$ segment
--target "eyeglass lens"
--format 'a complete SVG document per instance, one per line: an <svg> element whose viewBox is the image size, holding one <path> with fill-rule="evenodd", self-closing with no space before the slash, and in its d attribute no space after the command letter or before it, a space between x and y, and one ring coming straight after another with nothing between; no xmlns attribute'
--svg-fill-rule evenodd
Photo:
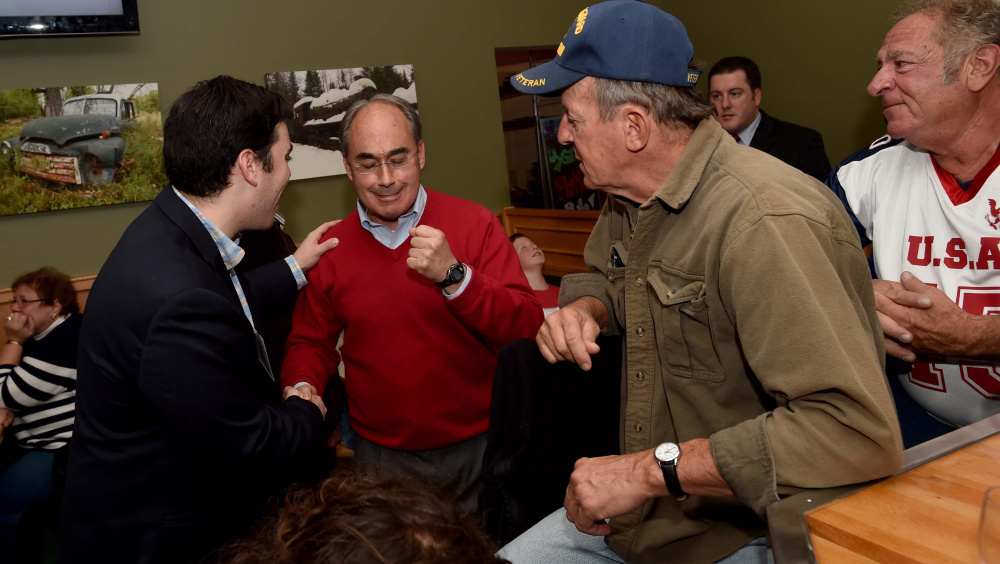
<svg viewBox="0 0 1000 564"><path fill-rule="evenodd" d="M397 155L390 158L383 162L373 160L365 161L355 165L355 169L362 174L375 174L382 166L386 165L395 170L399 170L404 168L409 164L416 153L404 155Z"/></svg>

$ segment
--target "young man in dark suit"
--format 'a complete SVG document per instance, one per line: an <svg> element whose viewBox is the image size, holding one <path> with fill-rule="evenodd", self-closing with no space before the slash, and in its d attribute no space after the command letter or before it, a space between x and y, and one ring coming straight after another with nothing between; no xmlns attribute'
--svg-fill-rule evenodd
<svg viewBox="0 0 1000 564"><path fill-rule="evenodd" d="M80 342L77 411L62 518L60 556L61 562L195 562L230 539L243 534L265 500L280 488L280 469L320 439L325 406L306 390L281 389L273 376L267 353L284 343L265 343L256 327L272 307L288 307L306 281L304 275L337 240L317 243L329 223L310 234L294 255L245 273L235 268L244 256L238 242L241 231L268 229L289 176L291 146L284 120L291 113L280 97L260 87L228 77L218 77L198 84L175 101L164 123L164 162L171 185L131 224L101 270L91 292Z"/></svg>
<svg viewBox="0 0 1000 564"><path fill-rule="evenodd" d="M761 75L758 67L751 59L744 57L726 57L717 62L709 71L710 97L715 107L715 114L722 127L740 143L760 150L824 182L831 170L820 133L812 129L776 119L759 108L761 101Z"/></svg>

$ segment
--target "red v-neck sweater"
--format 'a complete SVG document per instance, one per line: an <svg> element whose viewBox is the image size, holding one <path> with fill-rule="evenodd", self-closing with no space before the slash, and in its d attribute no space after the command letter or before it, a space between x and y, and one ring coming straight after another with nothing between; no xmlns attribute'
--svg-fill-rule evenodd
<svg viewBox="0 0 1000 564"><path fill-rule="evenodd" d="M309 283L298 298L281 375L285 386L305 381L322 390L342 359L335 349L341 330L345 334L342 348L352 427L365 438L384 447L405 450L427 450L455 444L487 431L491 389L498 349L517 339L535 336L543 320L541 308L521 269L514 250L496 217L482 206L462 199L427 190L427 202L420 223L442 230L456 259L472 267L472 276L462 295L448 301L432 281L406 266L409 249L409 239L393 251L380 243L362 227L356 210L324 236L341 240L308 274Z"/></svg>

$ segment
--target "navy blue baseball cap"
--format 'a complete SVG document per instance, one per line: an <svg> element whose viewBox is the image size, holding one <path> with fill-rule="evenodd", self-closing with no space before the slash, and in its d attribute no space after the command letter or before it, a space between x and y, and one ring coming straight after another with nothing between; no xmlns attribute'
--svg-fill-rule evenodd
<svg viewBox="0 0 1000 564"><path fill-rule="evenodd" d="M702 72L688 68L693 55L693 46L680 20L656 7L636 0L610 0L586 8L577 15L559 46L554 60L511 77L510 81L514 88L526 94L555 95L587 76L662 84L693 88Z"/></svg>

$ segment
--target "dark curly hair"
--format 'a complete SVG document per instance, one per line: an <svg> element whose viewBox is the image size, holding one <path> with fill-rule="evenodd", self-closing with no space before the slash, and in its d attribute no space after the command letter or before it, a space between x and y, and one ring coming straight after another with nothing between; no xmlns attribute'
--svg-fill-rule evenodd
<svg viewBox="0 0 1000 564"><path fill-rule="evenodd" d="M274 518L266 522L249 538L232 543L221 550L218 562L232 564L370 564L435 564L508 562L495 556L496 547L481 529L474 517L460 510L451 498L414 481L394 478L386 480L366 473L334 473L314 488L299 487L289 490L285 505Z"/></svg>

